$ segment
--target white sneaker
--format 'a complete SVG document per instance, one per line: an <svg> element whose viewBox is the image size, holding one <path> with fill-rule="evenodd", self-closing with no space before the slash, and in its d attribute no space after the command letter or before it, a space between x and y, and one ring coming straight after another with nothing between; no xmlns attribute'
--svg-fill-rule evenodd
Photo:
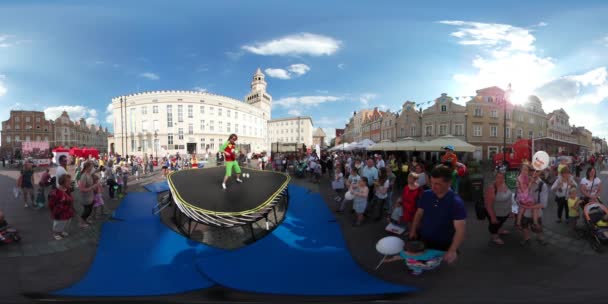
<svg viewBox="0 0 608 304"><path fill-rule="evenodd" d="M238 183L242 183L242 180L237 178L236 180Z"/></svg>
<svg viewBox="0 0 608 304"><path fill-rule="evenodd" d="M226 186L225 183L222 183L222 186L224 190L226 190Z"/></svg>

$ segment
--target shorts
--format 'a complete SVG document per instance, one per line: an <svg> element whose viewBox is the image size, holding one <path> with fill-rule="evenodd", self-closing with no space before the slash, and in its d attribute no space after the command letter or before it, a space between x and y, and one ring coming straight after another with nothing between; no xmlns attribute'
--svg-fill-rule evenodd
<svg viewBox="0 0 608 304"><path fill-rule="evenodd" d="M235 172L238 174L242 173L241 172L241 170L239 166L237 161L228 161L230 162L225 162L226 170L226 176L231 176L232 174L232 168L234 167Z"/></svg>
<svg viewBox="0 0 608 304"><path fill-rule="evenodd" d="M167 169L169 167L166 166L162 166L162 169Z"/></svg>
<svg viewBox="0 0 608 304"><path fill-rule="evenodd" d="M362 214L365 212L367 205L367 201L364 199L358 199L353 201L353 208L357 214Z"/></svg>
<svg viewBox="0 0 608 304"><path fill-rule="evenodd" d="M529 217L525 217L525 215L522 219L521 224L522 228L525 229L530 229L532 232L537 233L542 233L543 231L542 217L538 219L539 227L535 228L533 226L533 219Z"/></svg>

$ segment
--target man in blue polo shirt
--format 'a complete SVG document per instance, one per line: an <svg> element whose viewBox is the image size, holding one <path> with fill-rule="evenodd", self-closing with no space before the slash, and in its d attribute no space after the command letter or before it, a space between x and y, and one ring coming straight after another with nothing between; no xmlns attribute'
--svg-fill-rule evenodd
<svg viewBox="0 0 608 304"><path fill-rule="evenodd" d="M461 198L450 189L452 176L452 170L444 166L439 166L431 171L431 189L424 192L418 204L418 206L409 235L410 239L416 239L419 232L421 240L425 242L427 248L445 251L444 260L450 264L456 260L458 250L464 239L465 233L465 226L466 213L464 204Z"/></svg>

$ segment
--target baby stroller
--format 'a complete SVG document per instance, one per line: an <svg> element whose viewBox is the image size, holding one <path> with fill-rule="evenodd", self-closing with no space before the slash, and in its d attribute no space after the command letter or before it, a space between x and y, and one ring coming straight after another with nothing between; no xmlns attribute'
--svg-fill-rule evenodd
<svg viewBox="0 0 608 304"><path fill-rule="evenodd" d="M0 219L0 245L5 244L9 244L17 242L19 242L21 238L20 237L17 230L9 225L8 224L3 218L1 221Z"/></svg>
<svg viewBox="0 0 608 304"><path fill-rule="evenodd" d="M301 163L296 163L295 169L295 173L296 177L303 178L304 178L306 174L307 166L305 162L299 162Z"/></svg>
<svg viewBox="0 0 608 304"><path fill-rule="evenodd" d="M584 234L588 239L592 249L599 253L603 250L602 245L607 244L608 242L608 222L605 217L608 213L608 207L598 202L592 202L585 205L583 208L585 223L585 229Z"/></svg>

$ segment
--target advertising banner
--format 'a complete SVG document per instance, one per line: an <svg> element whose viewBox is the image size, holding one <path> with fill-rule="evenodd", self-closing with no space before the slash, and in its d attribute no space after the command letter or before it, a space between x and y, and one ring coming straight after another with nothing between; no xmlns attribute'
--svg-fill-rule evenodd
<svg viewBox="0 0 608 304"><path fill-rule="evenodd" d="M31 160L37 166L46 166L50 165L50 151L49 142L43 141L27 141L22 143L22 153L23 159Z"/></svg>

